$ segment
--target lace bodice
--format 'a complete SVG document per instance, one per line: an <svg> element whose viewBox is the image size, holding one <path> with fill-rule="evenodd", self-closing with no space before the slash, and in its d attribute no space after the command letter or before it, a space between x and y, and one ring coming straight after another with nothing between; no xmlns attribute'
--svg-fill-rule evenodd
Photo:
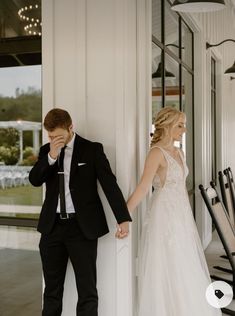
<svg viewBox="0 0 235 316"><path fill-rule="evenodd" d="M154 190L159 191L159 189L174 189L172 188L179 189L185 189L185 181L188 174L188 169L185 160L179 149L179 154L182 162L181 166L167 151L162 148L158 146L155 146L151 148L158 147L162 152L166 160L167 164L167 168L165 182L163 185L161 182L158 174L156 174L153 180L153 184Z"/></svg>

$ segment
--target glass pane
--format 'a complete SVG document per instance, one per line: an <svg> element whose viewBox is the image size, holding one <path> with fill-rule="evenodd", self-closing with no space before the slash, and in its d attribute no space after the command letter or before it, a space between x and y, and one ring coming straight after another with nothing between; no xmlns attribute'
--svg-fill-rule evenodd
<svg viewBox="0 0 235 316"><path fill-rule="evenodd" d="M186 155L186 159L189 170L189 174L187 178L186 184L187 186L187 190L190 191L194 189L194 178L193 174L194 166L194 154L193 143L194 145L193 136L193 113L192 90L192 76L187 70L183 68L182 73L182 108L183 110L186 114L187 119L186 124L187 130L185 139L183 143L183 149Z"/></svg>
<svg viewBox="0 0 235 316"><path fill-rule="evenodd" d="M179 65L176 61L166 54L165 57L165 106L170 106L174 107L178 109L180 108L180 98L179 77Z"/></svg>
<svg viewBox="0 0 235 316"><path fill-rule="evenodd" d="M1 283L0 290L0 315L5 316L12 316L14 315L21 316L41 315L42 285L42 276L40 258L38 250L39 234L33 229L25 229L14 227L0 226L0 285Z"/></svg>
<svg viewBox="0 0 235 316"><path fill-rule="evenodd" d="M28 177L29 172L35 162L41 142L41 121L42 117L41 108L41 65L37 66L0 68L0 111L1 115L0 128L0 216L34 217L38 217L39 207L42 202L42 189L32 187L29 182Z"/></svg>
<svg viewBox="0 0 235 316"><path fill-rule="evenodd" d="M1 20L0 36L2 38L8 38L22 36L28 36L41 35L41 2L37 0L31 0L30 2L27 0L16 1L12 0L0 0L0 22Z"/></svg>
<svg viewBox="0 0 235 316"><path fill-rule="evenodd" d="M157 112L162 108L162 77L161 66L162 52L160 48L156 45L153 42L152 47L152 122L153 122Z"/></svg>
<svg viewBox="0 0 235 316"><path fill-rule="evenodd" d="M182 59L191 69L193 65L193 55L192 51L193 47L193 34L186 24L182 21L182 49L181 51L182 55Z"/></svg>
<svg viewBox="0 0 235 316"><path fill-rule="evenodd" d="M152 32L153 36L155 36L160 42L161 40L161 1L159 0L152 0Z"/></svg>
<svg viewBox="0 0 235 316"><path fill-rule="evenodd" d="M171 10L170 5L168 2L169 1L165 1L165 43L168 48L178 56L179 56L179 18L178 14Z"/></svg>
<svg viewBox="0 0 235 316"><path fill-rule="evenodd" d="M216 67L216 62L212 57L211 59L211 89L214 90L216 89L216 79L215 81L216 77L216 72L215 65Z"/></svg>

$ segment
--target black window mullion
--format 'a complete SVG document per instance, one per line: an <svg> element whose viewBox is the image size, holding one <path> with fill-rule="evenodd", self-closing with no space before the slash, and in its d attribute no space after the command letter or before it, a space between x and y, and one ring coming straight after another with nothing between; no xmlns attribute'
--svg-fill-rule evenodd
<svg viewBox="0 0 235 316"><path fill-rule="evenodd" d="M162 24L161 34L162 36L162 41L163 47L161 59L162 63L162 98L162 106L165 107L165 102L166 98L165 96L166 92L165 77L165 1L163 0L161 2L161 6Z"/></svg>
<svg viewBox="0 0 235 316"><path fill-rule="evenodd" d="M182 110L182 103L183 105L182 100L182 65L180 62L179 67L179 94L180 92L179 101L180 104L179 105L181 112ZM182 23L180 15L179 17L179 57L181 61L182 59Z"/></svg>
<svg viewBox="0 0 235 316"><path fill-rule="evenodd" d="M212 178L215 183L216 183L216 177L217 171L216 173L217 168L216 149L216 61L212 56L211 61L211 133L212 137L211 141L212 141L211 147L212 161Z"/></svg>
<svg viewBox="0 0 235 316"><path fill-rule="evenodd" d="M165 44L165 5L164 0L161 0L161 41L164 46Z"/></svg>

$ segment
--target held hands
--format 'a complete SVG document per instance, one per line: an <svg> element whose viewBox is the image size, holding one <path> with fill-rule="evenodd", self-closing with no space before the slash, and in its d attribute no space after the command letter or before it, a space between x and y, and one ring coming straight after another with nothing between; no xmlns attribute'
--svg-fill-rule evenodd
<svg viewBox="0 0 235 316"><path fill-rule="evenodd" d="M128 222L123 222L117 225L117 231L115 235L116 238L121 239L122 239L128 236L129 232L129 222L127 221Z"/></svg>
<svg viewBox="0 0 235 316"><path fill-rule="evenodd" d="M51 139L50 146L50 150L49 154L52 159L57 159L57 158L62 147L64 147L65 143L64 137L62 136L56 136L52 138Z"/></svg>

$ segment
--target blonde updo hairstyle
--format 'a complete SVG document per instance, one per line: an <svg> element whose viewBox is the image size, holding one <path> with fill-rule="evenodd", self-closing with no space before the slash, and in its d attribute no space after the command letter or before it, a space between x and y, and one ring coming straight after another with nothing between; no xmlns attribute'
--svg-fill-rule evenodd
<svg viewBox="0 0 235 316"><path fill-rule="evenodd" d="M155 129L152 138L151 143L151 147L168 135L169 129L175 125L178 121L181 115L184 115L184 113L172 107L165 107L157 113L157 115L154 121L154 125Z"/></svg>

